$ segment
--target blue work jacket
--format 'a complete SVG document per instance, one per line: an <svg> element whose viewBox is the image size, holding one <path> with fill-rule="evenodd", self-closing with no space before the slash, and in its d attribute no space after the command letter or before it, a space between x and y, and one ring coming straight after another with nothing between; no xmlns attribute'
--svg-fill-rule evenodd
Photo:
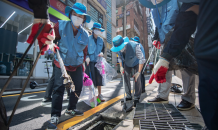
<svg viewBox="0 0 218 130"><path fill-rule="evenodd" d="M179 12L179 7L178 3L179 4L177 0L172 0L166 4L162 6L157 9L158 8L155 8L151 10L153 17L153 18L155 25L158 29L159 36L161 44L163 43L165 39L165 35L175 26L175 21Z"/></svg>
<svg viewBox="0 0 218 130"><path fill-rule="evenodd" d="M129 67L133 67L139 64L139 60L136 56L136 52L135 49L136 51L136 46L140 44L133 41L129 41L128 45L127 43L126 45L126 49L125 58L123 55L120 51L118 52L117 53L125 63L125 65L127 65Z"/></svg>
<svg viewBox="0 0 218 130"><path fill-rule="evenodd" d="M98 55L99 54L100 54L103 48L103 43L104 45L103 41L104 40L100 37L97 38L97 44L95 43L93 35L91 35L89 36L88 51L88 55L89 53L88 57L89 57L91 62L96 62Z"/></svg>
<svg viewBox="0 0 218 130"><path fill-rule="evenodd" d="M59 24L59 33L61 37L61 38L58 43L58 45L60 49L60 55L63 61L65 66L74 66L74 67L82 64L84 59L84 55L83 51L88 44L89 40L87 31L81 26L80 27L76 36L74 38L74 35L71 21L68 21L58 20ZM55 60L59 61L58 60L57 56L55 54Z"/></svg>

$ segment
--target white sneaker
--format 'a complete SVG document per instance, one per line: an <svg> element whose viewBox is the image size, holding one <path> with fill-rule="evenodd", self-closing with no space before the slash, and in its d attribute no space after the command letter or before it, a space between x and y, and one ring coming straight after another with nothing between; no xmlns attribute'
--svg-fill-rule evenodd
<svg viewBox="0 0 218 130"><path fill-rule="evenodd" d="M105 100L102 94L101 94L98 96L101 101L102 102L106 101Z"/></svg>
<svg viewBox="0 0 218 130"><path fill-rule="evenodd" d="M59 121L59 118L55 116L52 116L48 126L47 129L48 130L57 130L57 126Z"/></svg>

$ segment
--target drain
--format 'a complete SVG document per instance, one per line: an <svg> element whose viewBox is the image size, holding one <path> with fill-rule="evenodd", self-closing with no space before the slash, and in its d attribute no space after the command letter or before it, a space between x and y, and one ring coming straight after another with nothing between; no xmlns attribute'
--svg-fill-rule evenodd
<svg viewBox="0 0 218 130"><path fill-rule="evenodd" d="M186 128L198 130L203 128L198 124L194 124L189 122L172 104L154 103L139 103L136 108L135 111L133 121L134 125L138 125L140 126L140 130L148 130L146 129L153 130L161 130L180 129L186 129Z"/></svg>
<svg viewBox="0 0 218 130"><path fill-rule="evenodd" d="M99 121L92 126L87 129L88 130L113 130L113 129L118 123L115 124L110 122L104 121Z"/></svg>
<svg viewBox="0 0 218 130"><path fill-rule="evenodd" d="M110 117L103 115L100 114L100 115L96 117L88 123L79 128L76 129L79 130L114 130L112 129L116 127L115 126L119 124L122 120L122 119Z"/></svg>

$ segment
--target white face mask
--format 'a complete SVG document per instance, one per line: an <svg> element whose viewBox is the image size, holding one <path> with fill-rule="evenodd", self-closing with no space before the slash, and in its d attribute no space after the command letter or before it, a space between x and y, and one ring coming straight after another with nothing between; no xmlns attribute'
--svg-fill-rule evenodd
<svg viewBox="0 0 218 130"><path fill-rule="evenodd" d="M78 26L82 24L83 23L83 19L74 15L71 15L71 19L74 25L74 26Z"/></svg>
<svg viewBox="0 0 218 130"><path fill-rule="evenodd" d="M101 31L99 30L94 30L94 32L96 35L100 35L101 33Z"/></svg>
<svg viewBox="0 0 218 130"><path fill-rule="evenodd" d="M119 50L122 52L124 52L126 48L126 46L124 46L123 49Z"/></svg>

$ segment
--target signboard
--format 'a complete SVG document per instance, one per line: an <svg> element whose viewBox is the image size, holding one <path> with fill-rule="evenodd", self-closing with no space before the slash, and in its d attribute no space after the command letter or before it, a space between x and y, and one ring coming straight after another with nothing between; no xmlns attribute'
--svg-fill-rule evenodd
<svg viewBox="0 0 218 130"><path fill-rule="evenodd" d="M121 15L117 15L116 18L117 19L123 18L124 14L119 14ZM130 15L130 11L127 11L126 14L126 16Z"/></svg>
<svg viewBox="0 0 218 130"><path fill-rule="evenodd" d="M57 0L50 0L50 3L51 7L59 11L64 14L65 14L65 11L66 5L61 2Z"/></svg>
<svg viewBox="0 0 218 130"><path fill-rule="evenodd" d="M123 27L118 27L120 28L117 28L116 32L122 31L123 29ZM130 27L130 23L129 25L126 25L126 30L129 29L130 29L131 25Z"/></svg>
<svg viewBox="0 0 218 130"><path fill-rule="evenodd" d="M107 4L105 0L97 0L102 6L106 11L107 9Z"/></svg>

